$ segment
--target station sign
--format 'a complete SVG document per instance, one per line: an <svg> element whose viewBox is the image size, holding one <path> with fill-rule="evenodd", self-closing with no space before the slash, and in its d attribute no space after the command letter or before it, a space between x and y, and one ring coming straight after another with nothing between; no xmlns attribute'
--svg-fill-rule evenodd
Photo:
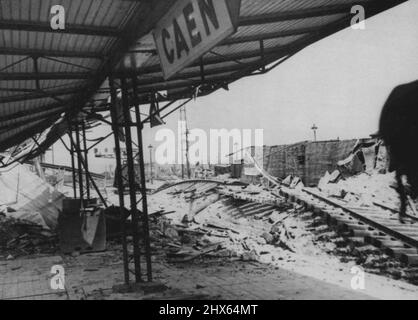
<svg viewBox="0 0 418 320"><path fill-rule="evenodd" d="M198 59L204 54L209 51L215 46L236 31L236 21L238 20L240 0L178 0L162 19L158 23L153 33L163 72L164 78L167 80L174 75Z"/></svg>

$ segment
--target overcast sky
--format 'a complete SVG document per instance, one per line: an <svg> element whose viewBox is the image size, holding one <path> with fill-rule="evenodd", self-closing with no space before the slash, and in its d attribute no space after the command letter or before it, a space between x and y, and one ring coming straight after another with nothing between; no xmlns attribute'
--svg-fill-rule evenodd
<svg viewBox="0 0 418 320"><path fill-rule="evenodd" d="M319 127L318 140L359 138L367 137L376 131L381 108L389 93L396 85L418 79L418 1L411 0L404 4L367 20L365 30L354 30L349 28L308 47L269 73L264 75L242 79L231 85L229 91L221 90L207 97L200 98L186 105L190 128L200 128L205 130L223 128L255 129L260 128L264 129L264 144L269 145L283 144L313 139L313 134L311 128L314 123ZM147 127L144 134L145 144L157 144L154 140L156 129L151 130ZM176 129L179 116L177 112L168 117L166 128ZM108 131L107 127L91 133L91 139ZM54 157L63 163L64 154ZM108 139L107 146L112 147L112 140Z"/></svg>

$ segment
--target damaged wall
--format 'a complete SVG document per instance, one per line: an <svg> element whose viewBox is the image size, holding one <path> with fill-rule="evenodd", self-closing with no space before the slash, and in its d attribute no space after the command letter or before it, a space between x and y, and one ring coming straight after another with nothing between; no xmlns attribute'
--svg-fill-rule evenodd
<svg viewBox="0 0 418 320"><path fill-rule="evenodd" d="M311 142L307 141L289 145L272 146L265 149L264 158L264 169L270 174L283 180L288 175L300 177L306 186L316 185L327 170L331 172L337 168L338 161L347 157L352 151L358 140L332 140L328 141Z"/></svg>
<svg viewBox="0 0 418 320"><path fill-rule="evenodd" d="M316 185L319 181L326 171L333 172L337 167L338 161L347 157L352 151L358 140L347 140L339 141L331 141L311 142L306 145L306 152L305 154L306 158L305 177L302 179L305 185Z"/></svg>

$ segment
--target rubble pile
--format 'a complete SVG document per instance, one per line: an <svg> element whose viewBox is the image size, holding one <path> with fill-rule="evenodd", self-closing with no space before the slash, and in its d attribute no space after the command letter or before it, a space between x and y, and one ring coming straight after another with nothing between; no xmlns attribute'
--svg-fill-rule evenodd
<svg viewBox="0 0 418 320"><path fill-rule="evenodd" d="M389 206L394 207L398 207L399 197L395 189L396 185L395 175L392 173L381 174L376 172L372 173L362 173L351 177L345 178L338 176L338 172L338 171L331 175L327 172L318 185L319 190L329 196L340 198L348 202L361 206L372 206L376 202L385 203ZM329 180L330 176L337 176L337 179Z"/></svg>
<svg viewBox="0 0 418 320"><path fill-rule="evenodd" d="M0 188L2 191L0 195L0 256L11 259L20 256L44 253L54 253L57 249L57 237L53 230L56 228L58 214L62 207L63 195L25 166L20 164L16 164L0 171Z"/></svg>
<svg viewBox="0 0 418 320"><path fill-rule="evenodd" d="M189 262L201 258L219 258L219 257L249 261L259 261L269 263L289 258L286 253L294 253L307 246L308 241L300 240L310 233L301 229L297 222L288 218L298 213L301 208L279 200L269 192L258 186L224 186L201 193L198 197L190 197L188 191L172 190L158 194L158 202L155 195L148 201L152 204L160 203L154 210L160 210L158 216L153 214L155 227L151 229L155 243L166 249L168 262Z"/></svg>
<svg viewBox="0 0 418 320"><path fill-rule="evenodd" d="M57 251L58 241L56 234L42 226L31 221L20 219L16 219L12 217L7 217L4 215L0 215L0 254L9 259L24 255L53 253Z"/></svg>
<svg viewBox="0 0 418 320"><path fill-rule="evenodd" d="M400 206L396 178L394 172L388 172L388 159L387 152L381 141L372 140L366 143L358 142L349 157L338 162L338 169L326 173L320 178L316 188L321 192L323 196L337 198L341 200L349 205L357 207L374 207L376 206L387 209L393 212L397 212ZM289 176L281 182L289 188L299 190L305 188L300 178L296 176ZM417 215L417 203L410 198L407 210L409 215ZM407 186L407 180L403 183Z"/></svg>
<svg viewBox="0 0 418 320"><path fill-rule="evenodd" d="M400 204L400 200L398 192L396 191L397 187L395 173L380 173L375 171L371 173L362 173L351 177L343 178L337 171L331 175L327 172L320 182L318 188L324 196L337 198L350 206L357 207L377 207L385 209L395 214L399 212ZM408 196L407 214L418 217L417 212L417 201ZM333 181L329 180L330 176L339 177Z"/></svg>
<svg viewBox="0 0 418 320"><path fill-rule="evenodd" d="M232 260L255 261L275 266L302 270L308 274L314 274L322 266L334 270L349 269L353 266L362 266L366 272L388 276L395 279L402 279L416 285L418 278L417 268L403 266L400 262L374 247L362 242L354 243L350 234L331 228L323 218L315 213L306 210L303 205L289 203L260 186L230 186L224 185L205 192L200 192L198 196L190 196L190 192L184 190L180 187L172 188L151 196L150 201L157 213L151 215L151 230L153 247L170 263L200 263L214 260L218 261Z"/></svg>
<svg viewBox="0 0 418 320"><path fill-rule="evenodd" d="M11 214L15 213L19 214L23 213L32 215L38 212L45 225L52 229L56 228L59 213L62 209L62 202L64 195L34 173L27 166L19 164L15 164L11 166L0 170L0 205L1 209L8 209ZM20 218L18 215L14 218ZM31 219L28 215L27 219Z"/></svg>

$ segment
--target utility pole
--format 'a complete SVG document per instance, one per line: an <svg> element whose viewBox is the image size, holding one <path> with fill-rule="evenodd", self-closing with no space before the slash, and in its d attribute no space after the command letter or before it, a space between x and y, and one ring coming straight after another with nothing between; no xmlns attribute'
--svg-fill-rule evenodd
<svg viewBox="0 0 418 320"><path fill-rule="evenodd" d="M314 141L317 141L317 133L318 127L314 124L311 129L312 131L313 129L314 137Z"/></svg>
<svg viewBox="0 0 418 320"><path fill-rule="evenodd" d="M184 179L184 154L183 137L182 132L180 134L181 136L180 141L181 147L180 153L181 151L181 169L182 179ZM183 125L182 127L183 121L183 108L180 108L180 119L181 129L179 130L183 130Z"/></svg>
<svg viewBox="0 0 418 320"><path fill-rule="evenodd" d="M185 132L186 158L186 164L187 176L189 180L191 178L191 174L189 158L189 131L187 123L186 107L182 107L180 110L180 121L185 124ZM184 180L184 162L183 157L184 153L183 144L183 139L181 139L182 165L182 177Z"/></svg>
<svg viewBox="0 0 418 320"><path fill-rule="evenodd" d="M149 148L150 156L150 179L152 185L153 183L153 168L152 153L153 146L151 144L147 147Z"/></svg>
<svg viewBox="0 0 418 320"><path fill-rule="evenodd" d="M186 107L182 107L184 108L185 128L186 132L185 131L186 137L186 163L187 173L188 179L191 179L191 174L189 158L189 131L187 123Z"/></svg>

